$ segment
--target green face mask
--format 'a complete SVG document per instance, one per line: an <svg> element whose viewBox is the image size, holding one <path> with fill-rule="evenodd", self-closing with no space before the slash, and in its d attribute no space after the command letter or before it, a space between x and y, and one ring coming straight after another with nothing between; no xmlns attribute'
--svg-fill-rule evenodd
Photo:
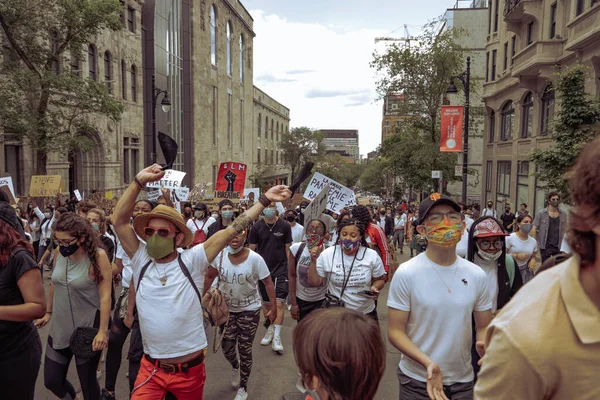
<svg viewBox="0 0 600 400"><path fill-rule="evenodd" d="M147 239L147 250L148 254L151 258L156 260L161 259L169 255L175 251L175 239L162 237L156 233Z"/></svg>

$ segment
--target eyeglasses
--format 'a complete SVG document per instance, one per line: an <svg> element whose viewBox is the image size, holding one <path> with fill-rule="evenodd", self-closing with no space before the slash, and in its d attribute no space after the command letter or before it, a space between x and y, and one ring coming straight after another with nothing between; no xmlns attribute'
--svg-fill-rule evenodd
<svg viewBox="0 0 600 400"><path fill-rule="evenodd" d="M436 212L428 214L427 218L431 223L436 224L441 223L444 219L446 216L450 222L453 223L457 223L461 222L461 215L459 212L453 211L454 212L444 213L438 213Z"/></svg>
<svg viewBox="0 0 600 400"><path fill-rule="evenodd" d="M560 198L551 198L550 201L560 201Z"/></svg>
<svg viewBox="0 0 600 400"><path fill-rule="evenodd" d="M57 246L64 247L68 247L74 244L79 238L78 239L77 237L67 241L66 242L62 240L54 239L54 244Z"/></svg>
<svg viewBox="0 0 600 400"><path fill-rule="evenodd" d="M504 244L504 240L500 239L498 239L492 242L488 240L482 240L477 242L479 246L482 250L488 250L492 245L496 250L501 250Z"/></svg>
<svg viewBox="0 0 600 400"><path fill-rule="evenodd" d="M174 230L172 230L168 228L160 228L156 229L148 226L144 228L144 234L148 237L152 236L156 233L161 237L167 237L172 233L176 234L180 233L180 231Z"/></svg>
<svg viewBox="0 0 600 400"><path fill-rule="evenodd" d="M246 234L246 230L245 230L241 232L236 235L235 237L241 237L245 235Z"/></svg>

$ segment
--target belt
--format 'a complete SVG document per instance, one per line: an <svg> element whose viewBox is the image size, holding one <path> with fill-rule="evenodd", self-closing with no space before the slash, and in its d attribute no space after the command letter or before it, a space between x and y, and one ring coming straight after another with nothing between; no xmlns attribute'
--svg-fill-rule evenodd
<svg viewBox="0 0 600 400"><path fill-rule="evenodd" d="M199 365L203 363L206 354L206 350L203 350L197 357L191 360L187 361L183 363L166 363L159 360L153 358L146 354L144 354L144 358L152 364L157 368L162 370L167 373L179 373L177 372L188 373L189 369Z"/></svg>

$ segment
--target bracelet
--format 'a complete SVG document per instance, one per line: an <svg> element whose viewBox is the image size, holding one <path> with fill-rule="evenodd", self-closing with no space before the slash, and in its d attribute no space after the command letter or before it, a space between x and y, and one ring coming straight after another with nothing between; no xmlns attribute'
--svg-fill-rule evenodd
<svg viewBox="0 0 600 400"><path fill-rule="evenodd" d="M267 198L265 194L262 194L259 198L258 200L265 208L269 206L271 203L271 201Z"/></svg>
<svg viewBox="0 0 600 400"><path fill-rule="evenodd" d="M293 305L292 304L291 309L297 309L300 307L297 305Z"/></svg>
<svg viewBox="0 0 600 400"><path fill-rule="evenodd" d="M52 314L52 311L46 311L46 314Z"/></svg>
<svg viewBox="0 0 600 400"><path fill-rule="evenodd" d="M144 188L144 187L137 177L136 175L134 178L134 182L142 191Z"/></svg>

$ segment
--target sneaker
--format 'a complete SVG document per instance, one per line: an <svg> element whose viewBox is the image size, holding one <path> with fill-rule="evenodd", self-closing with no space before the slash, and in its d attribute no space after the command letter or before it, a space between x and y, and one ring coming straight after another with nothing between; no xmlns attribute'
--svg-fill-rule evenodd
<svg viewBox="0 0 600 400"><path fill-rule="evenodd" d="M272 349L276 352L280 354L284 353L283 352L283 346L280 337L274 337L272 341Z"/></svg>
<svg viewBox="0 0 600 400"><path fill-rule="evenodd" d="M232 369L232 375L231 384L233 388L239 388L240 382L240 370L238 369Z"/></svg>
<svg viewBox="0 0 600 400"><path fill-rule="evenodd" d="M233 399L236 400L246 400L248 397L248 395L245 389L243 388L239 388L235 398Z"/></svg>
<svg viewBox="0 0 600 400"><path fill-rule="evenodd" d="M271 325L267 330L266 334L265 335L261 341L261 345L266 346L270 344L272 342L274 334L274 326Z"/></svg>
<svg viewBox="0 0 600 400"><path fill-rule="evenodd" d="M104 400L115 400L116 398L114 394L110 394L107 390L103 388L101 394L101 399Z"/></svg>

